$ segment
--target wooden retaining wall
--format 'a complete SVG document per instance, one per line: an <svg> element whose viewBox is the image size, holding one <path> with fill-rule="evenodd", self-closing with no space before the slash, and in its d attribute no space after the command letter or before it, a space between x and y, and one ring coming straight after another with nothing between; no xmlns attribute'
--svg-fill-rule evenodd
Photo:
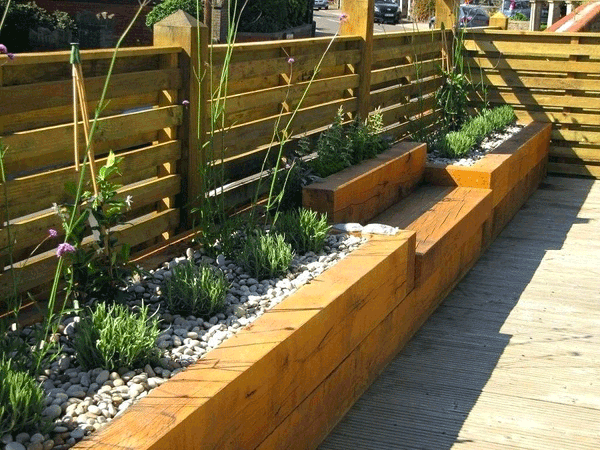
<svg viewBox="0 0 600 450"><path fill-rule="evenodd" d="M492 105L508 103L514 107L519 119L553 123L548 170L552 173L571 174L600 177L600 33L558 33L493 30L479 30L466 34L465 46L472 79L477 83L481 82L488 87L488 98ZM471 99L479 104L484 96L479 88L479 95Z"/></svg>

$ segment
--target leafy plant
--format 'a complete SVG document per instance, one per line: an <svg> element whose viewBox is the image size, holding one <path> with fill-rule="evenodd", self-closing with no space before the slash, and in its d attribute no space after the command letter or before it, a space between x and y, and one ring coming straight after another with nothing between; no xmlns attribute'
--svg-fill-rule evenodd
<svg viewBox="0 0 600 450"><path fill-rule="evenodd" d="M275 230L280 234L284 236L285 241L289 243L297 254L303 254L311 251L317 253L323 249L330 227L327 223L327 216L319 214L317 212L301 208L300 209L286 212L280 215L275 222Z"/></svg>
<svg viewBox="0 0 600 450"><path fill-rule="evenodd" d="M11 433L15 435L21 432L30 432L34 430L45 430L46 420L42 415L46 397L38 382L32 376L25 372L15 370L11 365L11 361L1 358L0 363L0 435Z"/></svg>
<svg viewBox="0 0 600 450"><path fill-rule="evenodd" d="M157 317L148 317L148 306L142 306L137 313L130 311L126 306L115 304L108 306L104 303L99 303L89 311L76 326L76 332L73 344L79 364L86 370L99 367L109 370L114 370L121 367L133 368L142 367L146 364L156 362L159 352L155 345L159 332Z"/></svg>
<svg viewBox="0 0 600 450"><path fill-rule="evenodd" d="M207 265L197 266L191 262L187 261L174 267L172 273L166 284L166 291L167 305L170 312L185 315L191 315L207 318L223 310L225 297L229 286L227 279L221 270Z"/></svg>
<svg viewBox="0 0 600 450"><path fill-rule="evenodd" d="M459 131L451 132L442 137L435 145L445 156L452 158L464 156L476 145L482 141L490 132L501 130L514 121L516 118L513 108L509 105L505 105L494 109L485 111L481 114L471 119L463 125Z"/></svg>
<svg viewBox="0 0 600 450"><path fill-rule="evenodd" d="M456 131L469 116L467 108L468 104L468 96L472 86L465 72L463 56L464 29L459 29L456 36L453 40L452 63L445 61L445 67L440 68L444 77L444 83L436 92L435 97L438 105L442 110L442 123L445 130L450 131Z"/></svg>
<svg viewBox="0 0 600 450"><path fill-rule="evenodd" d="M351 166L352 160L343 126L343 110L341 107L337 113L331 126L319 136L316 145L316 149L317 157L310 162L311 169L321 177L325 177ZM307 154L312 153L307 140L304 138L300 144L301 150Z"/></svg>
<svg viewBox="0 0 600 450"><path fill-rule="evenodd" d="M372 158L389 148L389 144L384 139L381 134L383 130L383 118L380 111L376 111L367 118L365 123L356 118L351 125L347 133L347 141L349 148L349 152L352 164L357 164L366 159Z"/></svg>
<svg viewBox="0 0 600 450"><path fill-rule="evenodd" d="M250 274L255 278L259 279L272 278L282 275L289 269L294 254L291 245L285 241L284 237L280 234L268 234L262 231L255 234L251 234L248 238L238 258L238 263Z"/></svg>
<svg viewBox="0 0 600 450"><path fill-rule="evenodd" d="M520 21L527 21L529 20L525 14L518 12L514 14L510 18L511 20Z"/></svg>
<svg viewBox="0 0 600 450"><path fill-rule="evenodd" d="M68 231L72 216L76 217L69 238L72 247L68 248L72 265L68 270L76 295L80 298L94 297L112 300L119 299L123 295L122 290L126 285L126 278L131 275L134 269L129 263L130 246L119 243L114 233L114 227L125 223L125 212L132 202L131 198L122 199L117 196L117 190L120 186L110 181L114 176L120 174L119 165L122 159L116 157L111 151L105 165L99 169L96 179L99 194L95 197L91 191L83 192L79 202L56 210L63 222L63 228ZM83 242L88 233L88 224L94 236L90 246L84 246Z"/></svg>
<svg viewBox="0 0 600 450"><path fill-rule="evenodd" d="M196 18L197 18L198 6L196 0L164 0L156 5L146 16L146 26L151 27L158 22L179 10L182 10ZM199 2L199 14L203 14L203 7L202 9L203 2Z"/></svg>

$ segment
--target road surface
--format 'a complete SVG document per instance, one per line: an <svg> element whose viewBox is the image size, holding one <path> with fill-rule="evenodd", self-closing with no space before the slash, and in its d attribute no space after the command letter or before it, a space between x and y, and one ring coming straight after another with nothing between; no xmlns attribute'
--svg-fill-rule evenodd
<svg viewBox="0 0 600 450"><path fill-rule="evenodd" d="M316 23L316 36L329 36L335 34L339 27L339 18L342 11L331 9L327 10L314 10L314 19ZM374 33L379 33L403 31L421 30L428 29L428 24L424 23L419 23L417 24L403 20L400 24L396 25L386 24L374 24Z"/></svg>

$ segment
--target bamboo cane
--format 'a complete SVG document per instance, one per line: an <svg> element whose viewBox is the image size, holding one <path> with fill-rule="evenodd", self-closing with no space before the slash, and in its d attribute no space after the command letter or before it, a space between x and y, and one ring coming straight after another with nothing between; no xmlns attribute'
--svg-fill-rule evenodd
<svg viewBox="0 0 600 450"><path fill-rule="evenodd" d="M73 49L76 44L71 44L72 46L71 60L70 62L72 66L73 96L73 114L74 136L74 159L75 171L78 172L80 163L79 158L79 138L78 127L79 129L78 120L78 92L76 78L76 69L74 63Z"/></svg>
<svg viewBox="0 0 600 450"><path fill-rule="evenodd" d="M90 134L90 125L85 88L83 82L83 77L79 52L78 44L73 44L72 57L72 61L77 89L79 102L81 111L85 138L87 145L87 149L93 188L95 197L98 198L98 189L95 174L96 174L95 155L93 145L92 137Z"/></svg>

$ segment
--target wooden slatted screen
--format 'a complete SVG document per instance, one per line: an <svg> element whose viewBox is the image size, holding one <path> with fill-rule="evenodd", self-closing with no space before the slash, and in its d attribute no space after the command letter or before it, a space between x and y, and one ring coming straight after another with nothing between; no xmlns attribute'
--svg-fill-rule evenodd
<svg viewBox="0 0 600 450"><path fill-rule="evenodd" d="M74 171L73 150L73 122L71 67L69 63L69 52L58 52L23 54L0 67L0 138L8 148L4 161L7 179L8 206L1 195L2 226L0 230L0 248L6 248L12 240L15 267L22 291L33 290L44 285L52 278L56 264L55 248L64 236L59 218L52 209L53 204L63 204L72 200L64 186L69 182L76 183L80 174ZM95 137L95 150L99 167L103 164L110 149L122 157L121 174L113 181L123 186L118 190L122 196L132 195L132 209L128 214L128 223L117 230L121 240L138 249L151 245L178 228L181 213L169 200L181 192L182 176L174 171L163 171L164 165L176 165L181 158L182 148L173 131L181 123L183 111L175 96L164 94L175 92L180 88L182 75L178 66L179 48L148 47L120 50L116 62L114 74L107 92L108 103L102 111ZM81 51L86 91L90 110L94 111L100 99L113 50ZM8 292L11 284L7 257L3 256L0 277L0 294ZM49 227L59 231L58 238L47 241L30 257L32 250L47 236ZM12 226L10 240L4 214L7 205ZM81 154L86 149L82 129L79 134Z"/></svg>
<svg viewBox="0 0 600 450"><path fill-rule="evenodd" d="M482 82L489 88L487 96L492 105L507 103L512 105L520 119L553 123L550 151L549 172L600 177L600 33L554 33L484 30L468 33L465 43L468 64L474 82ZM474 102L480 102L483 96L481 91Z"/></svg>

